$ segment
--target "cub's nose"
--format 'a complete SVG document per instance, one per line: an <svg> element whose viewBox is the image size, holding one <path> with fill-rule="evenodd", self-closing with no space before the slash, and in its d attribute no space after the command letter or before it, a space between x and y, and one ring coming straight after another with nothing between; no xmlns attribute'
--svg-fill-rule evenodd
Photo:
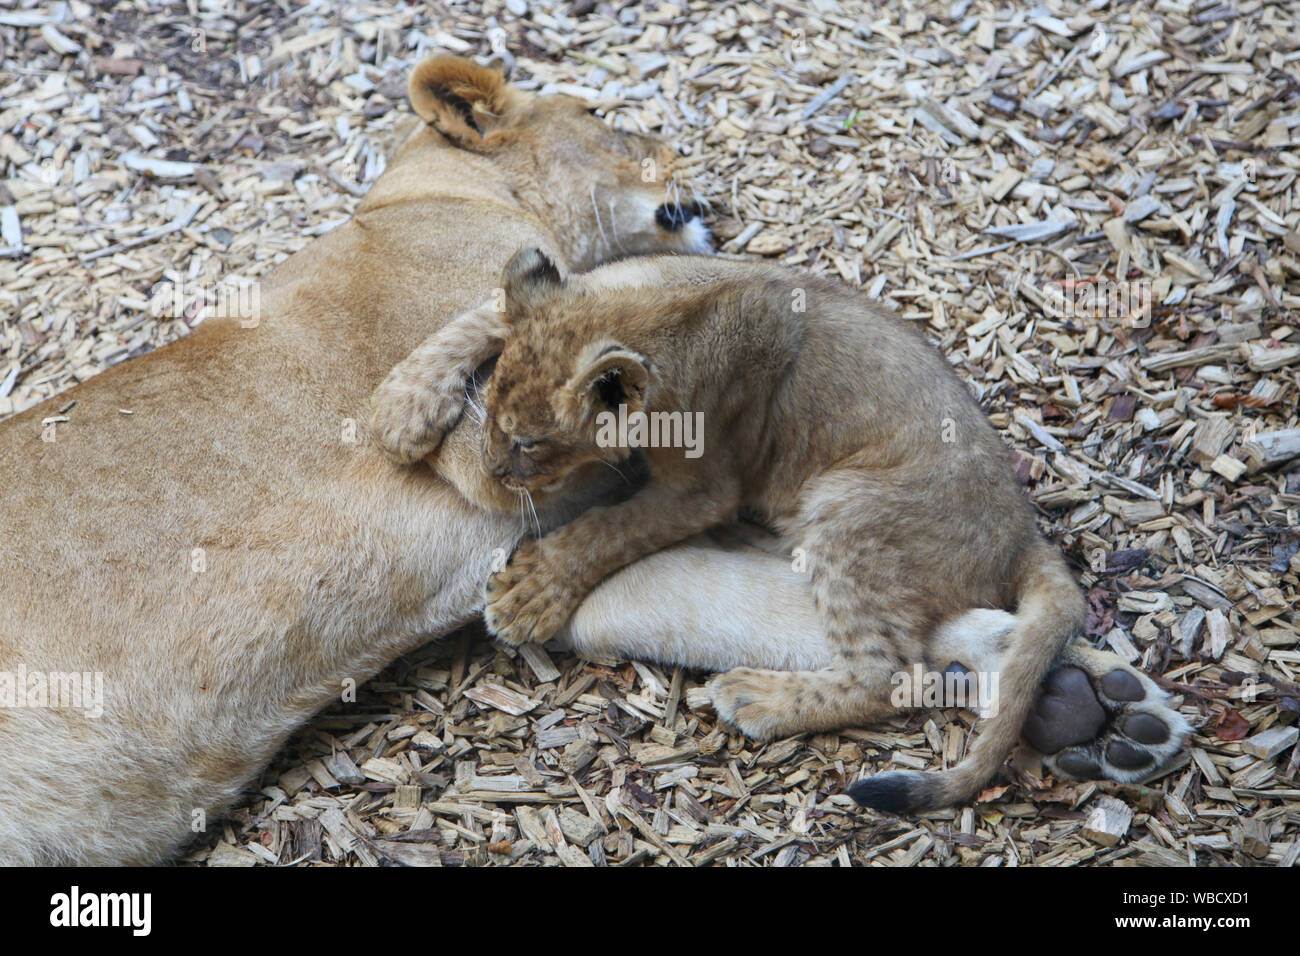
<svg viewBox="0 0 1300 956"><path fill-rule="evenodd" d="M701 208L698 203L693 201L684 203L666 203L657 208L655 212L655 219L659 226L670 232L675 232L692 220L701 217Z"/></svg>

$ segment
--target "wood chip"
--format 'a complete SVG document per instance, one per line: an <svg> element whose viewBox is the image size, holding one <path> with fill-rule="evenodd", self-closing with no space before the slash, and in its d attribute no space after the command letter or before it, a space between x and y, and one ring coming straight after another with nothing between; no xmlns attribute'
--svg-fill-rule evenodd
<svg viewBox="0 0 1300 956"><path fill-rule="evenodd" d="M1261 759L1271 759L1294 745L1300 737L1300 729L1294 726L1284 727L1278 726L1245 739L1240 742L1241 749L1245 752Z"/></svg>
<svg viewBox="0 0 1300 956"><path fill-rule="evenodd" d="M411 64L438 50L488 58L500 46L525 88L573 91L617 128L661 134L684 155L683 184L711 206L708 222L724 255L764 256L880 294L942 349L1023 460L1023 483L1055 541L1079 566L1090 609L1088 636L1181 687L1181 708L1197 728L1187 766L1139 788L1020 778L992 802L906 821L856 810L844 782L895 765L936 769L961 758L970 727L946 712L760 746L719 726L696 674L534 650L504 653L472 632L415 651L298 733L224 826L209 825L189 860L212 865L666 865L1110 865L1271 865L1300 857L1295 744L1267 759L1245 748L1293 729L1297 645L1300 388L1300 211L1293 82L1294 18L1284 4L1053 4L1032 10L992 4L933 7L685 1L665 6L512 0L491 18L478 4L343 7L320 0L284 5L232 1L191 5L0 4L0 40L10 60L0 110L0 418L25 410L118 363L191 333L197 295L228 276L254 280L350 215L381 173L410 114L404 88ZM1246 739L1223 742L1212 730L1228 709L1240 714ZM57 402L40 415L60 429L78 416ZM1147 554L1136 565L1091 564L1095 555ZM153 301L167 283L184 285L182 302ZM1127 822L1103 796L1140 810Z"/></svg>
<svg viewBox="0 0 1300 956"><path fill-rule="evenodd" d="M1133 810L1126 804L1117 798L1103 795L1096 798L1088 812L1088 816L1080 831L1081 835L1103 846L1115 846L1127 833L1133 820Z"/></svg>

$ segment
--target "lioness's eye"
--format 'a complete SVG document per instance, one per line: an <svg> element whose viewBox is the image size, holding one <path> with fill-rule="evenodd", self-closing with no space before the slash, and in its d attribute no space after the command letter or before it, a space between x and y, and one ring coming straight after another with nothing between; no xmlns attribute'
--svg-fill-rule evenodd
<svg viewBox="0 0 1300 956"><path fill-rule="evenodd" d="M535 448L540 444L540 440L518 438L513 441L515 449L523 451L529 451Z"/></svg>

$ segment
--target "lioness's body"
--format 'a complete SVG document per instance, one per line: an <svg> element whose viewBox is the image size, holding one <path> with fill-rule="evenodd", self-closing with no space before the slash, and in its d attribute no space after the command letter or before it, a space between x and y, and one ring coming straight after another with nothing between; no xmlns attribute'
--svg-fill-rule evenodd
<svg viewBox="0 0 1300 956"><path fill-rule="evenodd" d="M434 472L397 469L373 448L365 431L370 393L391 366L445 319L491 291L504 263L520 244L539 244L576 266L625 251L700 247L700 229L665 230L654 222L670 156L652 139L615 134L567 97L533 98L504 87L499 75L448 57L422 65L412 78L412 103L426 123L406 141L352 220L280 264L263 282L258 320L208 320L184 340L101 374L56 400L77 402L50 442L42 420L55 414L48 402L0 425L0 583L0 672L102 674L104 711L0 705L0 862L146 862L166 858L222 811L302 721L402 653L467 621L476 611L493 548L513 546L520 523L473 508ZM480 484L470 428L464 454L444 456L443 472L466 489ZM592 208L598 200L605 230L618 226L619 247L603 242ZM645 157L658 163L659 180L642 182Z"/></svg>

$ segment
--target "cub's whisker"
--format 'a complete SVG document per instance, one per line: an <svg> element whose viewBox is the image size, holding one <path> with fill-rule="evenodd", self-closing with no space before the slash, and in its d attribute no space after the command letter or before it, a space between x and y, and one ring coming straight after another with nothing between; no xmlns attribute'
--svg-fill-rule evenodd
<svg viewBox="0 0 1300 956"><path fill-rule="evenodd" d="M470 384L467 386L465 395L466 399L466 403L473 412L477 422L480 426L484 424L486 420L486 412L485 407L475 398L479 392L479 384L476 379L472 379Z"/></svg>
<svg viewBox="0 0 1300 956"><path fill-rule="evenodd" d="M542 534L540 525L540 521L536 512L534 504L529 491L525 489L522 494L527 503L528 509L531 515L536 536L540 538Z"/></svg>
<svg viewBox="0 0 1300 956"><path fill-rule="evenodd" d="M631 485L631 482L621 470L613 464L600 458L601 463L615 471L624 482Z"/></svg>

